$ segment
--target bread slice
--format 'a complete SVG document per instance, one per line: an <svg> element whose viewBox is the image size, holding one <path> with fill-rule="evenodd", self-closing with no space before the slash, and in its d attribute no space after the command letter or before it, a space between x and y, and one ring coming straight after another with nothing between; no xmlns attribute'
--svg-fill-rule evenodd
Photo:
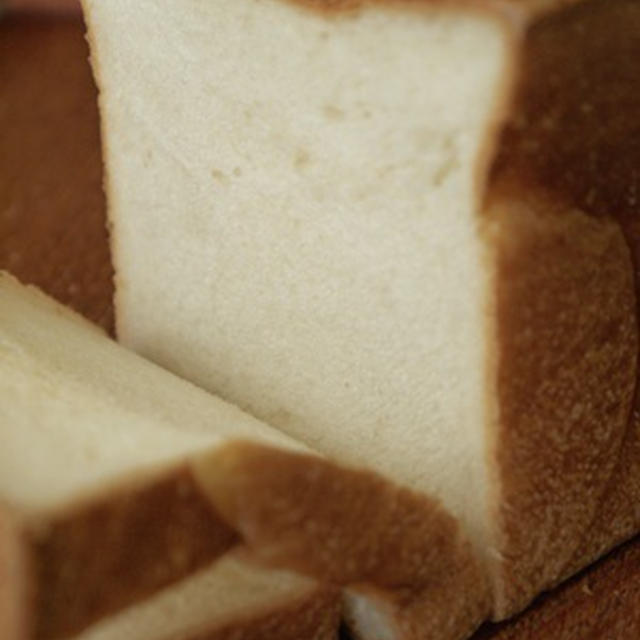
<svg viewBox="0 0 640 640"><path fill-rule="evenodd" d="M211 566L160 592L155 596L103 621L77 636L73 640L333 640L337 640L340 617L340 600L336 591L319 585L312 580L290 572L266 570L249 562L239 552L230 552Z"/></svg>
<svg viewBox="0 0 640 640"><path fill-rule="evenodd" d="M212 455L236 435L292 448L296 444L228 405L117 346L99 330L35 290L23 287L7 275L0 274L0 376L2 445L0 449L0 585L0 609L5 638L58 638L77 631L88 623L206 565L238 542L238 535L225 523L194 477L191 465L198 456Z"/></svg>
<svg viewBox="0 0 640 640"><path fill-rule="evenodd" d="M632 227L640 208L637 106L640 90L633 60L640 58L640 5L632 0L428 2L297 0L137 1L85 0L96 76L100 87L113 249L117 275L117 326L122 342L213 391L343 463L370 466L421 492L437 496L471 535L493 580L495 618L506 616L640 526L637 514L627 513L616 530L599 513L621 451L632 408L638 346L632 247L638 245ZM638 484L637 471L619 482Z"/></svg>
<svg viewBox="0 0 640 640"><path fill-rule="evenodd" d="M155 592L208 565L244 538L265 565L284 566L318 577L328 584L351 586L355 593L376 593L375 599L362 598L355 617L377 620L363 640L375 639L383 623L389 638L414 639L435 626L434 639L455 640L469 634L488 614L487 582L456 522L436 502L397 486L375 474L339 466L325 460L276 431L117 345L93 326L33 288L23 287L7 274L0 274L0 424L0 620L4 640L54 640L76 634L97 620L152 596ZM445 615L447 625L435 625Z"/></svg>

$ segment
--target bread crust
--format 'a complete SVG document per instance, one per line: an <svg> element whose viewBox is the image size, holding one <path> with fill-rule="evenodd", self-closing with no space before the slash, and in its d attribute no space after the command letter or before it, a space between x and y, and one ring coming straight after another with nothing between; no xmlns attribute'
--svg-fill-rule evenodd
<svg viewBox="0 0 640 640"><path fill-rule="evenodd" d="M545 238L527 226L521 211L512 217L497 249L497 329L499 342L498 391L501 412L494 441L499 469L499 532L504 574L496 614L500 618L524 606L535 593L574 572L640 529L640 515L635 505L640 497L640 464L634 462L640 449L638 400L632 408L632 398L637 382L637 277L640 258L638 220L640 212L640 122L637 117L640 83L634 64L640 57L640 5L630 0L590 0L540 18L529 26L523 42L513 105L500 139L487 187L485 213L489 220L496 201L520 201L528 209L551 212ZM579 351L562 358L548 332L554 329L571 337ZM548 380L565 377L561 398L542 400ZM588 402L597 408L586 421L572 421L569 409ZM545 551L525 542L527 529L549 543ZM571 438L570 423L583 430L583 439ZM552 273L552 263L566 266L563 273ZM561 419L558 400L565 406L565 419ZM531 329L537 333L527 341L524 337ZM513 242L521 242L520 252L513 250ZM522 234L529 234L529 243L522 243ZM587 367L583 357L594 357Z"/></svg>
<svg viewBox="0 0 640 640"><path fill-rule="evenodd" d="M481 568L455 520L434 500L395 485L375 473L345 468L314 456L288 452L260 445L237 442L217 450L214 459L204 458L195 465L197 478L220 512L264 562L273 566L283 566L329 583L343 586L371 584L384 596L384 607L390 610L402 640L420 640L429 629L434 639L467 637L489 613L490 602L488 586Z"/></svg>
<svg viewBox="0 0 640 640"><path fill-rule="evenodd" d="M6 640L52 640L75 634L100 618L144 598L206 565L237 543L237 536L220 518L205 496L200 492L188 467L182 466L146 480L138 479L52 513L26 516L6 508L0 515L9 524L1 528L0 549L19 549L22 562L16 577L25 584L24 588L9 586L9 593L0 603L9 613L8 620L29 621L29 629L17 623L15 634Z"/></svg>
<svg viewBox="0 0 640 640"><path fill-rule="evenodd" d="M538 592L555 584L595 514L618 457L627 423L635 383L637 338L630 254L618 225L611 218L598 219L521 187L493 202L486 213L492 228L496 287L497 399L496 431L493 437L494 511L490 521L494 527L493 537L501 556L495 577L496 616L505 617L523 608Z"/></svg>

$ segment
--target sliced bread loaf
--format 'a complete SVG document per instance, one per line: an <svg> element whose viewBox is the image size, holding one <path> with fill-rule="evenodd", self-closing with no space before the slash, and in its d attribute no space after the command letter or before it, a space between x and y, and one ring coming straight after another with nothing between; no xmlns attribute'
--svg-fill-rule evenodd
<svg viewBox="0 0 640 640"><path fill-rule="evenodd" d="M114 258L117 271L117 320L120 339L146 356L214 391L339 461L368 466L439 499L465 526L492 577L495 617L503 617L640 526L626 489L639 480L637 469L618 480L623 518L599 515L621 453L632 410L638 348L631 229L640 205L638 115L640 86L633 62L640 58L640 5L632 0L461 2L186 0L85 0L95 71L100 88Z"/></svg>

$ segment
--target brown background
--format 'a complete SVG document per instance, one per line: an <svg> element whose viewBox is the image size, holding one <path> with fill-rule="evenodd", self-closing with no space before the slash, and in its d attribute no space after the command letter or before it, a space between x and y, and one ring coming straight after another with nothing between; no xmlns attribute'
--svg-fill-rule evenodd
<svg viewBox="0 0 640 640"><path fill-rule="evenodd" d="M80 19L9 17L0 22L0 268L9 270L24 281L34 283L112 332L113 328L112 271L108 252L95 91L87 61L88 53ZM518 620L499 627L489 626L479 632L476 640L640 640L640 537L555 592L544 597Z"/></svg>

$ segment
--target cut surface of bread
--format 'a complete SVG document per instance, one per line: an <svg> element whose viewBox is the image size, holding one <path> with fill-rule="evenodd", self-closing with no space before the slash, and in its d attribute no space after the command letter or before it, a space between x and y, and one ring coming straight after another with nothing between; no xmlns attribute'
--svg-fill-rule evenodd
<svg viewBox="0 0 640 640"><path fill-rule="evenodd" d="M74 638L80 640L337 640L340 617L340 603L337 591L321 587L314 581L286 571L267 570L249 562L236 552L229 552L213 565L141 602L97 624Z"/></svg>
<svg viewBox="0 0 640 640"><path fill-rule="evenodd" d="M589 539L624 444L636 381L637 329L631 236L620 216L637 212L638 173L625 157L637 158L638 81L629 62L639 56L640 5L629 0L525 3L351 2L268 0L170 1L85 0L95 69L100 90L117 290L117 329L121 341L344 463L370 466L413 488L436 496L465 526L492 577L495 618L507 615L638 527L638 522L614 533L604 520L597 544Z"/></svg>
<svg viewBox="0 0 640 640"><path fill-rule="evenodd" d="M0 451L0 609L8 640L50 640L70 636L103 617L140 601L206 565L244 538L264 564L289 568L321 578L325 584L364 586L382 595L368 604L368 616L386 615L397 630L409 625L421 632L433 620L432 604L453 589L455 595L445 613L454 623L433 638L452 640L468 635L488 613L487 583L457 522L429 497L415 494L371 472L354 470L323 459L284 435L119 346L93 326L33 288L21 286L7 274L0 274L0 423L3 445Z"/></svg>
<svg viewBox="0 0 640 640"><path fill-rule="evenodd" d="M145 466L158 467L233 438L257 438L283 446L296 446L294 441L223 401L174 376L117 345L99 329L31 287L23 287L6 273L0 276L0 359L3 401L2 406L3 446L0 450L0 484L4 501L20 509L53 509L100 485Z"/></svg>

